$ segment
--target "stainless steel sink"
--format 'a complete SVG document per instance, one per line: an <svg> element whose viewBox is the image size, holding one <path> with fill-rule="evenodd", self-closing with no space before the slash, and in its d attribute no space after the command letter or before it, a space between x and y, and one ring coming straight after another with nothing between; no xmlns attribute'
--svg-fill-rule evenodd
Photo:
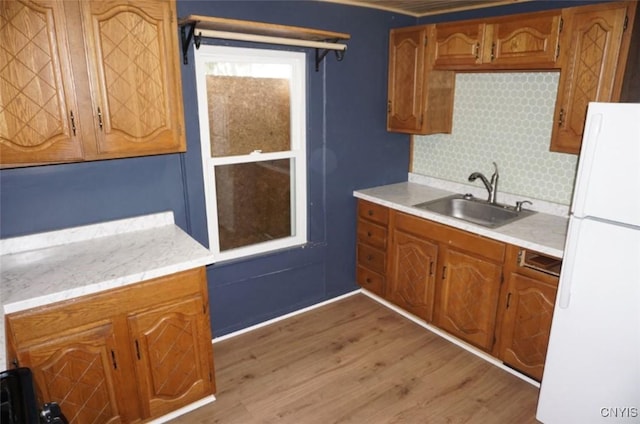
<svg viewBox="0 0 640 424"><path fill-rule="evenodd" d="M463 220L487 227L492 228L496 228L537 213L535 211L527 210L523 210L517 211L514 207L489 202L466 195L458 194L435 200L414 205L416 207L447 216Z"/></svg>

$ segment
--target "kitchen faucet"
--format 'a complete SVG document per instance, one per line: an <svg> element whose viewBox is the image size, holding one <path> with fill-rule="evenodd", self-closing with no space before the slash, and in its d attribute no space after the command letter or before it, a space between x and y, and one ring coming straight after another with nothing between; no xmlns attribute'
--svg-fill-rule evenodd
<svg viewBox="0 0 640 424"><path fill-rule="evenodd" d="M488 198L488 202L492 204L496 204L496 198L498 183L499 176L498 167L495 161L493 163L495 171L492 176L490 182L481 172L474 172L468 177L468 181L473 182L479 177L483 183L488 191L489 195Z"/></svg>

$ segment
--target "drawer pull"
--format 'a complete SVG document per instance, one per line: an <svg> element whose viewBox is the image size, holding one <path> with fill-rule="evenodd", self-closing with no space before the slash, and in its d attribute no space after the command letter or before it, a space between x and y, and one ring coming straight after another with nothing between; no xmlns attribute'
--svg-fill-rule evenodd
<svg viewBox="0 0 640 424"><path fill-rule="evenodd" d="M374 215L374 211L370 209L369 211L368 209L368 214L369 216L373 216Z"/></svg>
<svg viewBox="0 0 640 424"><path fill-rule="evenodd" d="M367 237L372 237L372 233L369 231L367 231Z"/></svg>
<svg viewBox="0 0 640 424"><path fill-rule="evenodd" d="M367 277L365 281L366 281L366 283L370 284L371 282L371 278Z"/></svg>

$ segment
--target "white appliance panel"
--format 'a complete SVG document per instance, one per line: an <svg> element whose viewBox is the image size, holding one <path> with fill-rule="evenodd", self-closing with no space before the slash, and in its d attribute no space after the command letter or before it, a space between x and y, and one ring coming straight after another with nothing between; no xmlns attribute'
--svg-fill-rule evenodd
<svg viewBox="0 0 640 424"><path fill-rule="evenodd" d="M632 228L586 219L578 219L571 217L567 246L575 246L565 254L559 289L571 291L566 309L556 305L536 418L546 424L640 422L640 228Z"/></svg>
<svg viewBox="0 0 640 424"><path fill-rule="evenodd" d="M611 221L640 226L640 104L622 103L590 103L588 111L582 150L580 156L572 209L573 214L578 217L595 217Z"/></svg>

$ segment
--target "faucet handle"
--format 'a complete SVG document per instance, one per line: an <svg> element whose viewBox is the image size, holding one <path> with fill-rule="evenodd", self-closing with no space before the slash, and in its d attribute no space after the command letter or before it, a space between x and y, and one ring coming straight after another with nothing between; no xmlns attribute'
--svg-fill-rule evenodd
<svg viewBox="0 0 640 424"><path fill-rule="evenodd" d="M530 201L526 200L522 201L516 201L515 211L517 212L521 212L523 204L527 203L531 205L534 204Z"/></svg>

